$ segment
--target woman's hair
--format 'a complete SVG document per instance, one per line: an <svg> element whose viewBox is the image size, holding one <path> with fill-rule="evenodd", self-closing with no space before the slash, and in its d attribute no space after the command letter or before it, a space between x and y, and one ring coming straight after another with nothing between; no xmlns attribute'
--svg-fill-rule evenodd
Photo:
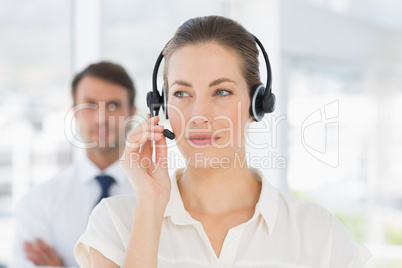
<svg viewBox="0 0 402 268"><path fill-rule="evenodd" d="M210 42L214 42L218 44L233 50L239 56L241 64L241 71L247 83L249 92L254 85L261 84L259 71L258 52L255 41L254 36L245 29L245 28L235 21L224 17L216 16L201 17L193 18L187 21L178 28L175 34L166 47L163 52L165 59L164 76L165 88L168 93L168 84L167 77L170 59L173 53L184 46L193 45Z"/></svg>

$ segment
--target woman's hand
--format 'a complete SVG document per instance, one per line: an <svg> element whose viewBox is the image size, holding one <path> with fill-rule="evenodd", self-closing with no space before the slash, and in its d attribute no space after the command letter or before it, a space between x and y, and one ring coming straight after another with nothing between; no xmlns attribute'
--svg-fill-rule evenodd
<svg viewBox="0 0 402 268"><path fill-rule="evenodd" d="M151 117L148 113L147 119L141 122L129 135L126 142L126 146L124 154L122 158L121 165L129 179L136 192L139 204L145 203L149 205L157 204L166 207L170 197L171 184L168 172L167 152L166 139L162 133L164 127L158 124L159 120L159 116ZM153 147L155 141L155 162L152 161Z"/></svg>

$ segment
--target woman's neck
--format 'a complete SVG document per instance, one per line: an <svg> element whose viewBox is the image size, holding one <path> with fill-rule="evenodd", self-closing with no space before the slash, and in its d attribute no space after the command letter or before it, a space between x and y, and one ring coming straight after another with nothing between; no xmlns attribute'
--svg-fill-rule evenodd
<svg viewBox="0 0 402 268"><path fill-rule="evenodd" d="M189 211L197 211L197 213L212 216L221 216L226 213L230 213L238 210L254 208L259 199L261 188L261 183L256 179L246 165L231 165L227 168L198 168L189 165L181 177L178 181L178 185L185 208Z"/></svg>

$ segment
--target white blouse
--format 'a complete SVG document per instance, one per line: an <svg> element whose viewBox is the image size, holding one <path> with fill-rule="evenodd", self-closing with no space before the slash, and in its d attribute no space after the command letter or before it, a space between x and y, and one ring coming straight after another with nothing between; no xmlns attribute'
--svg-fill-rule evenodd
<svg viewBox="0 0 402 268"><path fill-rule="evenodd" d="M338 220L326 210L319 205L300 200L277 190L265 179L259 171L251 169L257 179L263 183L259 201L256 206L254 215L250 220L229 230L225 238L219 258L215 254L201 223L193 219L185 209L177 185L177 180L182 176L182 170L177 170L172 180L171 195L164 215L158 252L158 267L165 268L242 267L293 268L349 268L364 267L365 263L370 259L371 255L366 248L352 239ZM77 261L82 268L90 267L89 248L93 247L117 265L122 266L131 231L133 211L136 203L135 195L124 195L105 199L92 211L86 231L80 238L75 248L74 253Z"/></svg>

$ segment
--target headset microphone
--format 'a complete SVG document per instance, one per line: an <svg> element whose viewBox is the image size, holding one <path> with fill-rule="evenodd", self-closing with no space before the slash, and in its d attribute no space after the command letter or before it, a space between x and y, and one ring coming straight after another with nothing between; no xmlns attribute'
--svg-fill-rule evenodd
<svg viewBox="0 0 402 268"><path fill-rule="evenodd" d="M164 129L162 133L163 135L171 140L173 140L175 138L175 134L171 131L167 129Z"/></svg>

